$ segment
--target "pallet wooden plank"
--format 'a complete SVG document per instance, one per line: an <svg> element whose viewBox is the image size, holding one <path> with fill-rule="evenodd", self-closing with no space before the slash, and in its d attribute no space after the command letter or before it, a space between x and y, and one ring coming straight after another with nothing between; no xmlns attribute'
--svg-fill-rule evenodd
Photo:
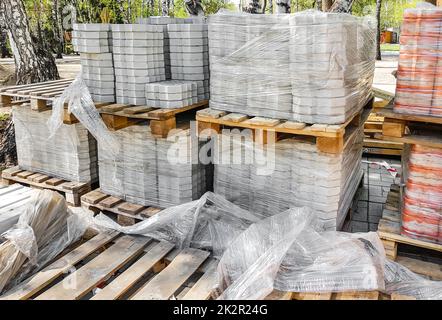
<svg viewBox="0 0 442 320"><path fill-rule="evenodd" d="M184 300L205 300L209 299L217 282L216 268L218 264L217 260L213 260L207 268L207 271L203 275L190 289L182 298Z"/></svg>
<svg viewBox="0 0 442 320"><path fill-rule="evenodd" d="M395 261L406 267L412 271L419 274L431 277L434 280L438 280L438 281L442 280L442 265L434 263L424 261L402 256L398 256Z"/></svg>
<svg viewBox="0 0 442 320"><path fill-rule="evenodd" d="M362 291L360 292L342 292L336 293L335 298L335 300L378 300L379 298L379 292L377 291Z"/></svg>
<svg viewBox="0 0 442 320"><path fill-rule="evenodd" d="M110 242L118 236L118 232L114 231L110 231L108 232L104 232L97 235L57 260L25 282L7 293L3 296L0 299L15 300L21 300L29 298L48 285L56 278L60 275L66 273L70 268L101 247Z"/></svg>
<svg viewBox="0 0 442 320"><path fill-rule="evenodd" d="M107 112L111 113L120 111L128 107L130 107L133 105L117 104L110 104L112 105L102 106L104 107L100 108L100 112Z"/></svg>
<svg viewBox="0 0 442 320"><path fill-rule="evenodd" d="M134 107L129 107L124 109L123 112L130 115L144 113L150 111L154 109L153 107L143 106L132 106Z"/></svg>
<svg viewBox="0 0 442 320"><path fill-rule="evenodd" d="M32 181L32 182L41 183L45 181L50 179L50 177L46 175L38 173L39 174L34 175L31 179L28 179Z"/></svg>
<svg viewBox="0 0 442 320"><path fill-rule="evenodd" d="M146 207L141 205L125 202L118 206L118 211L126 213L133 215L135 215L142 211L142 210Z"/></svg>
<svg viewBox="0 0 442 320"><path fill-rule="evenodd" d="M123 199L112 196L110 196L104 199L99 202L99 205L103 206L105 208L111 208L123 202L124 201Z"/></svg>
<svg viewBox="0 0 442 320"><path fill-rule="evenodd" d="M158 300L156 299L164 300L169 299L179 288L198 268L209 256L209 252L191 248L186 248L180 252L180 254L174 259L170 265L169 265L136 293L131 299L134 300Z"/></svg>
<svg viewBox="0 0 442 320"><path fill-rule="evenodd" d="M279 126L283 128L291 129L300 130L304 129L306 126L306 124L304 123L291 121L288 121L281 123Z"/></svg>
<svg viewBox="0 0 442 320"><path fill-rule="evenodd" d="M117 299L123 295L144 275L170 251L174 248L173 244L166 242L160 242L153 247L148 251L132 265L100 291L91 298L91 300L112 300Z"/></svg>
<svg viewBox="0 0 442 320"><path fill-rule="evenodd" d="M15 92L22 89L27 88L31 88L39 86L44 85L62 82L67 81L72 81L75 79L71 78L67 78L69 79L52 80L52 81L39 82L31 84L18 85L6 87L4 88L0 88L0 92Z"/></svg>
<svg viewBox="0 0 442 320"><path fill-rule="evenodd" d="M62 184L62 188L66 190L73 191L75 191L74 192L82 189L85 188L89 187L90 184L89 183L73 182L66 182Z"/></svg>
<svg viewBox="0 0 442 320"><path fill-rule="evenodd" d="M393 242L406 244L437 251L442 252L442 245L440 244L432 243L410 238L397 234L389 233L378 231L378 234L381 239L384 239L389 241L393 241Z"/></svg>
<svg viewBox="0 0 442 320"><path fill-rule="evenodd" d="M67 181L65 181L65 180L57 178L51 178L47 180L44 183L51 186L57 186Z"/></svg>
<svg viewBox="0 0 442 320"><path fill-rule="evenodd" d="M227 113L224 111L222 111L210 108L206 108L197 111L197 115L204 117L212 118L215 119L220 118L226 115Z"/></svg>
<svg viewBox="0 0 442 320"><path fill-rule="evenodd" d="M277 290L273 290L264 300L292 300L292 295L294 295L290 292L285 292Z"/></svg>
<svg viewBox="0 0 442 320"><path fill-rule="evenodd" d="M16 176L23 179L27 179L27 178L35 173L28 171L21 171L23 172L19 172Z"/></svg>
<svg viewBox="0 0 442 320"><path fill-rule="evenodd" d="M427 135L419 134L406 134L401 137L391 136L387 136L384 134L375 134L375 138L377 139L391 141L396 143L405 144L403 143L410 144L417 144L426 146L434 148L442 148L442 139L440 136L425 134Z"/></svg>
<svg viewBox="0 0 442 320"><path fill-rule="evenodd" d="M96 190L94 190L86 194L81 197L81 200L89 204L96 204L98 203L107 197L109 196L103 193L98 189Z"/></svg>
<svg viewBox="0 0 442 320"><path fill-rule="evenodd" d="M394 112L392 105L390 105L378 111L379 115L384 117L393 119L406 121L421 122L433 123L438 124L442 124L442 117L436 117L428 115L420 115L404 113L398 113Z"/></svg>
<svg viewBox="0 0 442 320"><path fill-rule="evenodd" d="M20 170L19 166L15 166L15 167L8 168L3 170L2 173L2 177L7 178L15 176L19 173L25 171L21 169Z"/></svg>
<svg viewBox="0 0 442 320"><path fill-rule="evenodd" d="M36 300L69 300L80 299L102 281L137 255L142 252L143 248L152 240L146 237L123 236L116 240L114 245L107 249L102 253L82 267L40 295L36 297ZM69 285L75 282L75 286Z"/></svg>
<svg viewBox="0 0 442 320"><path fill-rule="evenodd" d="M149 207L139 212L139 215L142 217L148 218L156 214L162 210L163 209L153 207Z"/></svg>
<svg viewBox="0 0 442 320"><path fill-rule="evenodd" d="M254 117L252 118L242 122L245 122L243 123L260 126L264 126L273 127L277 125L281 122L280 120L276 119L261 117Z"/></svg>
<svg viewBox="0 0 442 320"><path fill-rule="evenodd" d="M248 119L249 118L247 115L238 113L230 113L222 117L222 119L227 121L231 121L235 123L239 123Z"/></svg>
<svg viewBox="0 0 442 320"><path fill-rule="evenodd" d="M293 299L298 300L331 300L332 294L333 293L293 293Z"/></svg>

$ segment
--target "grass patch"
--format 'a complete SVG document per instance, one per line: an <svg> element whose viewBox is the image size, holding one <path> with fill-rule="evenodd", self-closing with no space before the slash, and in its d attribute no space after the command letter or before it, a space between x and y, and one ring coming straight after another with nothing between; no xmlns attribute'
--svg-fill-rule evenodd
<svg viewBox="0 0 442 320"><path fill-rule="evenodd" d="M1 113L0 111L0 121L4 121L8 119L10 116L10 114L8 113Z"/></svg>
<svg viewBox="0 0 442 320"><path fill-rule="evenodd" d="M381 44L381 51L398 51L396 52L400 51L400 45L398 44Z"/></svg>

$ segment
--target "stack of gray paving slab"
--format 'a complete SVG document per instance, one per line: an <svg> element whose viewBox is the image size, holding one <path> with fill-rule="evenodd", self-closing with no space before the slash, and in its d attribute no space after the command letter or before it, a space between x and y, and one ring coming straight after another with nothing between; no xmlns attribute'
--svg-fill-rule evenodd
<svg viewBox="0 0 442 320"><path fill-rule="evenodd" d="M82 76L91 94L92 99L96 102L115 102L115 81L112 54L112 40L109 24L73 24L74 31L72 32L73 40L74 50L80 52L82 71Z"/></svg>
<svg viewBox="0 0 442 320"><path fill-rule="evenodd" d="M152 17L138 19L137 21L138 23L156 25L160 25L163 27L164 45L164 50L165 72L166 78L167 80L171 79L171 71L170 56L169 37L167 27L168 24L176 24L191 23L190 19L179 18L175 18L164 16L150 16Z"/></svg>
<svg viewBox="0 0 442 320"><path fill-rule="evenodd" d="M209 16L209 43L211 80L210 87L210 106L216 109L252 115L285 119L290 119L292 103L290 78L288 76L288 28L287 15L256 15L232 13L224 13Z"/></svg>
<svg viewBox="0 0 442 320"><path fill-rule="evenodd" d="M293 119L301 122L337 124L343 123L360 110L371 97L371 89L375 64L375 38L374 25L367 22L362 23L359 17L343 14L317 12L308 14L290 16L290 43L289 47L290 61L290 76L292 83L293 105Z"/></svg>
<svg viewBox="0 0 442 320"><path fill-rule="evenodd" d="M197 82L174 80L168 80L159 82L146 84L146 102L148 106L162 108L180 108L194 104L198 102L197 87Z"/></svg>
<svg viewBox="0 0 442 320"><path fill-rule="evenodd" d="M40 173L74 182L92 182L96 181L98 176L97 159L97 150L96 141L84 126L80 123L68 125L63 123L54 136L51 137L47 124L52 111L36 112L30 112L30 107L25 105L13 108L13 117L17 147L18 163L21 169Z"/></svg>
<svg viewBox="0 0 442 320"><path fill-rule="evenodd" d="M141 105L146 104L145 87L146 83L156 82L165 80L165 73L163 39L163 27L160 25L132 24L118 25L112 25L113 50L116 84L116 99L118 103Z"/></svg>
<svg viewBox="0 0 442 320"><path fill-rule="evenodd" d="M239 206L251 211L270 215L295 206L306 206L318 213L325 229L330 230L340 229L362 176L361 164L363 133L361 128L352 133L346 141L343 152L339 154L331 154L319 152L315 144L294 138L279 141L274 145L270 144L265 146L254 144L252 137L245 139L243 135L236 133L218 136L215 149L215 165L214 188L215 193L222 195Z"/></svg>
<svg viewBox="0 0 442 320"><path fill-rule="evenodd" d="M362 108L370 97L372 80L374 72L375 51L374 28L370 21L344 14L334 14L318 12L304 12L293 15L259 15L223 12L209 17L209 40L211 83L211 93L210 106L216 109L252 115L311 123L342 124Z"/></svg>
<svg viewBox="0 0 442 320"><path fill-rule="evenodd" d="M198 198L206 192L206 166L198 162L198 155L199 141L191 138L189 130L183 131L175 137L161 138L152 135L147 125L135 125L114 132L123 147L119 155L115 157L104 148L99 147L99 163L100 189L108 194L123 198L127 201L141 205L167 207L191 201Z"/></svg>
<svg viewBox="0 0 442 320"><path fill-rule="evenodd" d="M196 81L198 86L198 98L200 101L209 98L209 77L210 79L209 66L208 39L208 26L204 23L194 23L190 24L168 24L168 30L170 46L171 76L172 80L179 80Z"/></svg>

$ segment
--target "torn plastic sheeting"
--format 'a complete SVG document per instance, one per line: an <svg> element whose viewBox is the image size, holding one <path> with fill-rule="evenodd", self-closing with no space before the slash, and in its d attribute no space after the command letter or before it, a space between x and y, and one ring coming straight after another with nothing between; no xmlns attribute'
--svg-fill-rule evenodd
<svg viewBox="0 0 442 320"><path fill-rule="evenodd" d="M132 226L121 226L109 218L101 214L94 219L99 228L110 228L124 233L145 235L159 240L172 242L180 248L191 247L212 250L215 257L221 257L218 269L221 276L219 284L225 291L221 298L228 299L262 299L274 288L289 291L313 291L375 290L383 288L382 263L383 250L379 239L373 235L355 235L335 233L318 233L321 228L316 215L306 208L294 208L279 214L275 212L269 217L241 209L218 195L208 192L199 200L164 210L150 218ZM309 285L309 279L316 279L315 285ZM311 244L308 239L318 241L319 245ZM331 274L326 273L328 269L334 270ZM302 257L301 263L297 258Z"/></svg>
<svg viewBox="0 0 442 320"><path fill-rule="evenodd" d="M225 289L220 298L232 300L241 299L262 299L271 293L273 289L290 292L337 292L354 290L359 291L382 290L384 286L383 277L383 246L375 233L361 234L352 234L337 232L317 232L315 214L304 208L295 208L263 220L253 225L233 241L221 259L218 268Z"/></svg>
<svg viewBox="0 0 442 320"><path fill-rule="evenodd" d="M147 236L162 241L167 241L173 243L179 248L192 247L212 250L215 256L220 257L232 240L252 224L264 218L264 214L254 213L242 209L220 196L210 192L207 192L198 200L165 209L148 219L131 226L122 226L103 214L100 214L95 217L95 224L97 228L110 228L126 234L137 234Z"/></svg>
<svg viewBox="0 0 442 320"><path fill-rule="evenodd" d="M110 132L102 120L100 115L92 99L85 82L81 79L81 72L77 77L63 92L61 96L55 99L52 110L52 116L48 121L48 125L51 135L54 135L63 122L64 106L66 102L68 105L68 112L72 113L88 130L97 140L100 144L117 157L121 146L115 137L112 132Z"/></svg>
<svg viewBox="0 0 442 320"><path fill-rule="evenodd" d="M46 264L60 253L69 245L81 237L89 224L89 220L84 217L74 214L68 209L64 198L59 194L55 192L47 190L39 190L23 208L23 213L21 214L17 224L2 235L7 240L0 245L0 292L6 288L10 288L19 283L27 277L40 269Z"/></svg>
<svg viewBox="0 0 442 320"><path fill-rule="evenodd" d="M390 294L397 293L402 295L414 297L419 300L442 300L442 281L433 281L416 274L398 263L386 259L385 270L386 292Z"/></svg>

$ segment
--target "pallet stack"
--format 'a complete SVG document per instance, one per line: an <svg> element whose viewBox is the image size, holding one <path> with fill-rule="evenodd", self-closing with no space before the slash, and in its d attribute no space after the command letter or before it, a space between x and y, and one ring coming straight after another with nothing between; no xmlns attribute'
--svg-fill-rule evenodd
<svg viewBox="0 0 442 320"><path fill-rule="evenodd" d="M80 58L82 69L82 76L88 87L93 101L100 102L115 102L115 86L114 65L112 55L112 40L110 24L73 24L73 40L74 50L80 52Z"/></svg>
<svg viewBox="0 0 442 320"><path fill-rule="evenodd" d="M308 206L319 212L325 229L334 230L341 228L362 175L360 164L362 153L362 125L371 108L371 84L374 68L374 29L351 16L320 13L310 13L292 16L260 15L221 13L209 18L209 49L211 65L211 90L210 109L199 111L197 117L200 132L211 128L221 134L221 127L249 129L248 136L246 131L216 135L214 191L244 208L265 214L270 214L295 206ZM332 34L332 43L327 39Z"/></svg>
<svg viewBox="0 0 442 320"><path fill-rule="evenodd" d="M408 242L417 247L424 248L430 246L434 249L442 252L442 186L439 181L442 165L442 120L440 110L440 98L442 91L440 85L439 62L442 53L440 49L441 37L442 10L438 8L428 8L422 9L410 9L405 12L402 29L401 46L399 61L397 90L394 105L384 109L380 114L385 117L381 133L378 138L404 143L402 185L398 199L400 216L397 220L392 222L386 218L383 226L380 225L380 230L391 251L397 252L397 243Z"/></svg>

